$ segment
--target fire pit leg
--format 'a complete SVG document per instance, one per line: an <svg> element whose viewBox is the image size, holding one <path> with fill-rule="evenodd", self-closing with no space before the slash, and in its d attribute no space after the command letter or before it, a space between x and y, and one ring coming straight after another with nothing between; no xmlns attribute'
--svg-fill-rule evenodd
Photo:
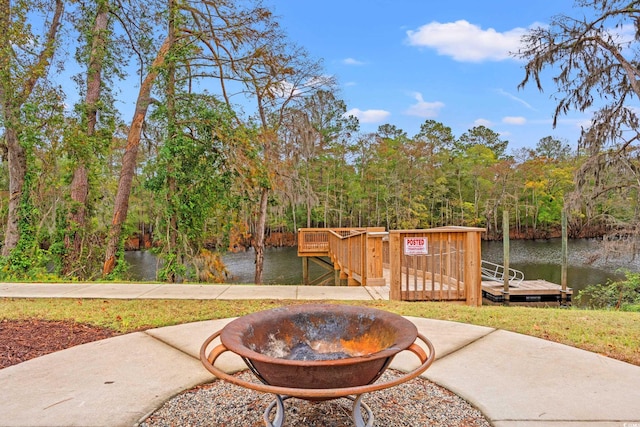
<svg viewBox="0 0 640 427"><path fill-rule="evenodd" d="M279 394L275 394L275 399L267 408L264 413L263 418L266 427L282 427L284 423L285 414L284 405L284 401L290 398L292 396L280 396ZM276 412L273 424L270 420L270 413L275 406L276 408Z"/></svg>
<svg viewBox="0 0 640 427"><path fill-rule="evenodd" d="M353 405L352 416L356 427L373 427L374 418L373 413L369 407L362 400L363 394L360 394L355 398L348 396L349 399L353 400ZM365 425L365 423L361 409L364 408L367 414L367 421Z"/></svg>
<svg viewBox="0 0 640 427"><path fill-rule="evenodd" d="M293 396L282 396L275 393L275 399L266 409L263 415L263 419L266 427L283 427L285 416L284 401L289 399ZM348 396L344 397L353 401L352 418L356 427L373 427L374 417L372 410L362 400L363 394L361 394L356 397ZM276 413L273 422L270 421L270 415L274 407L276 407ZM367 415L367 421L365 422L363 415L362 409L363 407Z"/></svg>

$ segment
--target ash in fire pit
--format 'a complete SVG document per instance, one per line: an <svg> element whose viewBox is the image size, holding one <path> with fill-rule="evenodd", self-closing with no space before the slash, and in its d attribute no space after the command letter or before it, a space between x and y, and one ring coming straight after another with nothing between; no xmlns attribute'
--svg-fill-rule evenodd
<svg viewBox="0 0 640 427"><path fill-rule="evenodd" d="M334 360L347 358L353 356L345 352L339 350L339 346L334 343L329 343L318 341L310 344L308 343L301 343L295 346L285 358L292 360Z"/></svg>
<svg viewBox="0 0 640 427"><path fill-rule="evenodd" d="M306 330L304 334L299 337L279 336L283 334L269 334L266 343L262 348L254 343L250 343L246 346L252 350L267 356L280 359L311 361L336 360L354 357L368 356L387 348L392 343L389 334L372 333L366 332L351 339L342 338L334 331L344 331L344 328L335 326L334 321L330 327L325 324L325 328L335 332L329 333L320 333L316 330ZM312 340L304 338L310 336L322 336L326 338Z"/></svg>
<svg viewBox="0 0 640 427"><path fill-rule="evenodd" d="M272 358L294 360L311 361L334 360L356 357L366 357L391 347L397 337L398 332L390 329L380 318L368 313L333 313L329 316L321 312L299 313L279 320L279 324L269 323L275 332L264 335L261 328L257 332L254 327L248 331L243 341L245 346L255 352Z"/></svg>
<svg viewBox="0 0 640 427"><path fill-rule="evenodd" d="M268 347L259 351L263 354L275 358L281 359L311 361L332 360L343 359L363 355L358 353L348 353L341 343L337 342L330 342L319 340L311 342L308 341L296 343L291 349L284 340L278 340L273 335L269 337Z"/></svg>
<svg viewBox="0 0 640 427"><path fill-rule="evenodd" d="M267 356L279 359L316 361L327 360L336 360L351 357L355 355L347 353L340 343L317 340L312 342L306 341L297 342L292 348L285 340L276 338L273 334L270 333L266 348L258 349L254 346L250 346L251 349Z"/></svg>

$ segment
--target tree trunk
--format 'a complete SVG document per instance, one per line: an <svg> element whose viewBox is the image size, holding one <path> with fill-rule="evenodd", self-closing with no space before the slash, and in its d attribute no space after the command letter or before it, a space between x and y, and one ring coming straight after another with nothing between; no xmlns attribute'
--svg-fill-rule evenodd
<svg viewBox="0 0 640 427"><path fill-rule="evenodd" d="M168 246L167 250L168 254L175 254L174 263L176 264L174 268L167 273L167 281L175 283L177 279L175 272L180 259L177 243L178 237L178 208L175 204L174 198L177 193L177 186L174 167L172 162L167 162L167 190L166 201L169 208L168 237ZM166 91L167 125L168 131L166 144L174 144L177 137L176 112L175 99L176 101L176 71L174 54L167 62L167 86ZM169 26L168 30L169 46L170 51L175 45L175 4L173 0L169 0Z"/></svg>
<svg viewBox="0 0 640 427"><path fill-rule="evenodd" d="M254 280L255 284L261 284L262 280L264 261L265 232L268 207L268 197L269 189L263 187L261 190L260 204L259 209L258 220L256 225L254 246L255 252L255 261L256 267Z"/></svg>
<svg viewBox="0 0 640 427"><path fill-rule="evenodd" d="M89 188L88 177L88 170L83 159L79 161L74 173L70 188L71 206L68 218L68 223L67 232L65 236L65 247L67 255L64 268L65 272L69 272L74 260L78 258L80 254L82 245L83 233L86 223L86 205L88 197Z"/></svg>
<svg viewBox="0 0 640 427"><path fill-rule="evenodd" d="M127 143L123 157L117 192L114 204L114 212L111 227L109 231L103 269L103 275L107 275L112 272L115 266L117 250L119 246L123 224L126 220L133 178L135 171L137 155L144 121L151 100L150 95L153 84L159 72L159 67L163 65L170 46L169 37L163 43L146 77L141 85L131 126L127 138Z"/></svg>
<svg viewBox="0 0 640 427"><path fill-rule="evenodd" d="M294 202L292 201L291 200L291 204L292 218L293 228L294 232L297 232L298 228L297 226L296 211L296 207Z"/></svg>
<svg viewBox="0 0 640 427"><path fill-rule="evenodd" d="M310 229L312 222L312 197L311 190L309 182L309 179L307 179L305 184L306 188L306 193L305 197L306 201L306 227Z"/></svg>
<svg viewBox="0 0 640 427"><path fill-rule="evenodd" d="M14 30L12 20L12 9L10 0L1 0L0 5L0 100L4 131L8 154L9 190L10 194L4 244L2 248L2 255L7 257L17 245L20 238L19 224L20 218L20 208L27 169L27 151L19 142L20 128L20 111L24 103L28 99L37 83L47 72L48 66L55 51L55 43L65 3L61 0L56 0L54 12L47 33L43 50L39 53L33 64L29 64L22 81L11 72L14 70L15 54L13 50L11 36Z"/></svg>
<svg viewBox="0 0 640 427"><path fill-rule="evenodd" d="M81 256L83 236L86 225L86 217L89 188L87 161L82 155L77 158L78 163L74 172L70 190L70 195L72 203L68 218L68 230L65 237L65 247L67 255L65 262L64 271L68 273L74 262ZM106 3L102 3L97 13L93 33L93 40L87 75L87 91L85 100L86 106L87 124L86 135L88 144L95 131L97 120L97 104L100 98L102 70L106 43L105 34L108 22L108 11Z"/></svg>
<svg viewBox="0 0 640 427"><path fill-rule="evenodd" d="M8 256L12 249L16 247L20 237L19 226L19 220L20 216L19 211L23 190L27 166L25 149L19 142L18 136L14 128L8 127L5 131L5 137L7 142L8 154L9 180L9 188L8 219L5 234L5 240L2 252L2 256Z"/></svg>

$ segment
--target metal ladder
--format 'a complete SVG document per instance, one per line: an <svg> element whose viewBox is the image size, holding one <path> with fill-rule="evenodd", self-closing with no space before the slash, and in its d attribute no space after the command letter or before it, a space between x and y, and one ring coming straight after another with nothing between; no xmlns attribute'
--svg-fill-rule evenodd
<svg viewBox="0 0 640 427"><path fill-rule="evenodd" d="M481 271L482 279L490 281L494 281L503 282L504 280L505 269L503 265L496 264L488 261L482 260L481 263ZM513 269L509 267L508 274L509 282L519 284L524 280L524 273L518 270Z"/></svg>

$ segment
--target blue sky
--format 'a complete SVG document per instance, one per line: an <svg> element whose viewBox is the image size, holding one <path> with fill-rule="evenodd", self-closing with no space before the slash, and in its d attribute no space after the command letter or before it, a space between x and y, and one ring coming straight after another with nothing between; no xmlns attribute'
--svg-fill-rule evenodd
<svg viewBox="0 0 640 427"><path fill-rule="evenodd" d="M551 136L565 141L575 148L581 127L589 121L589 114L576 112L562 117L555 129L552 125L552 117L556 104L552 97L555 90L552 80L553 70L546 71L543 83L545 91L541 93L532 83L520 91L517 87L524 76L523 63L507 54L518 49L520 35L533 26L546 25L552 16L560 13L578 17L583 12L573 7L573 0L536 1L508 0L459 0L455 2L418 0L326 0L319 2L292 0L272 0L271 4L282 26L292 40L306 49L312 58L322 59L327 73L335 76L339 82L340 96L347 104L347 110L359 118L362 132L373 132L384 123L393 124L411 136L416 134L425 120L433 119L451 127L456 138L474 126L483 125L498 133L509 142L509 150L525 147L533 148L542 137Z"/></svg>

